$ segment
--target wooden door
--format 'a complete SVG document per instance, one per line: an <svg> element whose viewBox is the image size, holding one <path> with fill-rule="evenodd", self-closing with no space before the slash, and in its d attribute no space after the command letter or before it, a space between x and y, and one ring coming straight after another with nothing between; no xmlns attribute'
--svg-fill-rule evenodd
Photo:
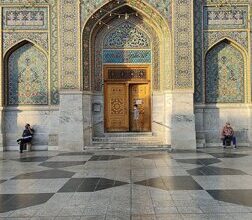
<svg viewBox="0 0 252 220"><path fill-rule="evenodd" d="M124 83L105 83L105 130L108 132L129 131L129 121L128 90L128 84Z"/></svg>
<svg viewBox="0 0 252 220"><path fill-rule="evenodd" d="M131 84L129 88L130 108L130 131L141 131L145 132L151 130L150 120L151 120L150 114L151 110L150 103L150 92L149 83L145 83L147 84ZM138 113L139 111L139 116L136 118L134 115L134 105L137 105Z"/></svg>

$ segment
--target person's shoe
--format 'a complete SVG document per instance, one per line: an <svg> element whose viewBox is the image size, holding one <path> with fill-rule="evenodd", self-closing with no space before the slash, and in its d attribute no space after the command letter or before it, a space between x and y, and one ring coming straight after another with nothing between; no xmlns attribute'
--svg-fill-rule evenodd
<svg viewBox="0 0 252 220"><path fill-rule="evenodd" d="M236 145L232 148L237 149L237 146Z"/></svg>
<svg viewBox="0 0 252 220"><path fill-rule="evenodd" d="M223 145L223 149L227 148L225 147L227 146Z"/></svg>
<svg viewBox="0 0 252 220"><path fill-rule="evenodd" d="M20 153L23 153L23 151L20 151Z"/></svg>

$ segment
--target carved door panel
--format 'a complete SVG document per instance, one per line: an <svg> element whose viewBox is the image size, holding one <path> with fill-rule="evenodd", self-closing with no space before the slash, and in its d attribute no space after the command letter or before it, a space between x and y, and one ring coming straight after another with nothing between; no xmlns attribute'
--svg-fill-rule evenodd
<svg viewBox="0 0 252 220"><path fill-rule="evenodd" d="M123 83L119 83L115 84L111 83L106 83L105 86L105 128L107 132L120 131L129 131L129 119L128 100L128 88L127 84Z"/></svg>
<svg viewBox="0 0 252 220"><path fill-rule="evenodd" d="M151 130L150 121L150 91L149 84L131 84L129 88L130 106L130 130L133 131L149 131ZM137 115L134 111L134 105L137 105Z"/></svg>

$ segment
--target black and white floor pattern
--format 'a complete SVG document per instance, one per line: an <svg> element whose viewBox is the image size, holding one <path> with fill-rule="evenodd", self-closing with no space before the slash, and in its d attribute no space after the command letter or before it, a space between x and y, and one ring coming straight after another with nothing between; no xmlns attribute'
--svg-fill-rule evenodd
<svg viewBox="0 0 252 220"><path fill-rule="evenodd" d="M158 152L149 151L124 152L120 151L94 152L26 152L22 154L15 152L6 152L0 153L0 219L72 219L119 220L130 219L134 220L201 219L219 219L238 220L252 219L252 148L241 148L237 150L215 148L206 150L190 151L176 151L171 153L162 151Z"/></svg>

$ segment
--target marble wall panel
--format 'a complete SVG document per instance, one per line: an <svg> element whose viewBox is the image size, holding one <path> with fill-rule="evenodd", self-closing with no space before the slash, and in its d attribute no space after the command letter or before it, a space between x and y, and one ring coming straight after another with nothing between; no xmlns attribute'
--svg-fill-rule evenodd
<svg viewBox="0 0 252 220"><path fill-rule="evenodd" d="M21 136L24 129L25 124L28 123L34 128L35 132L34 136L33 145L48 145L48 142L50 133L54 133L54 134L58 133L58 111L54 110L44 110L27 110L23 111L15 110L8 110L4 112L4 132L6 135L5 141L6 147L11 146L18 146L16 140Z"/></svg>
<svg viewBox="0 0 252 220"><path fill-rule="evenodd" d="M92 96L92 113L93 119L92 123L93 129L93 135L96 137L100 137L104 136L104 99L103 95L97 95L99 94Z"/></svg>
<svg viewBox="0 0 252 220"><path fill-rule="evenodd" d="M84 139L83 135L84 129L83 102L83 96L82 92L78 91L69 92L67 91L62 91L60 95L60 99L59 124L59 150L74 151L81 151L84 146Z"/></svg>
<svg viewBox="0 0 252 220"><path fill-rule="evenodd" d="M226 106L221 107L203 108L197 107L196 112L202 112L203 115L195 114L196 120L196 132L200 138L205 138L206 144L208 146L221 146L221 132L223 127L227 121L230 122L232 127L234 128L235 134L237 136L238 144L239 146L239 143L245 146L245 145L249 143L250 115L250 111L246 107L238 106ZM200 134L204 134L203 136Z"/></svg>

